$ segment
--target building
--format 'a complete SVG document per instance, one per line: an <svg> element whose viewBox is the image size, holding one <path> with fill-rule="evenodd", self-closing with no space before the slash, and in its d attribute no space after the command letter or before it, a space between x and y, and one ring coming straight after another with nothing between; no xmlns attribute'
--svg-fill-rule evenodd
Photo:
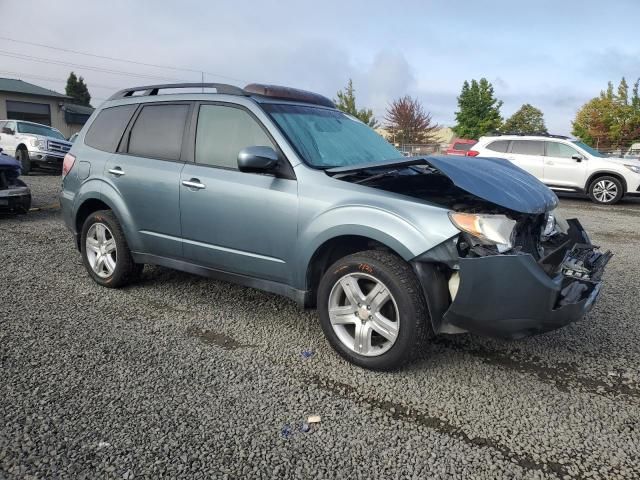
<svg viewBox="0 0 640 480"><path fill-rule="evenodd" d="M452 129L444 126L441 126L432 133L434 141L428 144L403 145L397 142L392 132L382 127L375 130L388 141L393 144L402 151L407 154L414 155L437 153L444 151L452 141L454 137L454 133Z"/></svg>
<svg viewBox="0 0 640 480"><path fill-rule="evenodd" d="M49 125L58 130L67 138L81 129L93 111L92 107L71 104L71 97L16 79L0 78L0 119L24 120Z"/></svg>

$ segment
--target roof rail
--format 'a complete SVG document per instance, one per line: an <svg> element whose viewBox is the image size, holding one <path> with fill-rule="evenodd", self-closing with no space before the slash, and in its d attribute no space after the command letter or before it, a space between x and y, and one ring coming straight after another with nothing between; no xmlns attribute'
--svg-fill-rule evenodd
<svg viewBox="0 0 640 480"><path fill-rule="evenodd" d="M494 131L487 134L487 136L539 136L552 138L565 139L570 139L571 137L560 135L552 134L544 132L525 133L519 132L498 132Z"/></svg>
<svg viewBox="0 0 640 480"><path fill-rule="evenodd" d="M135 92L145 92L140 95L143 96L151 96L158 95L159 90L167 89L196 88L215 88L217 93L222 94L248 96L247 92L240 88L232 85L217 83L175 83L173 84L166 84L143 86L123 89L117 92L107 100L114 100L134 96Z"/></svg>

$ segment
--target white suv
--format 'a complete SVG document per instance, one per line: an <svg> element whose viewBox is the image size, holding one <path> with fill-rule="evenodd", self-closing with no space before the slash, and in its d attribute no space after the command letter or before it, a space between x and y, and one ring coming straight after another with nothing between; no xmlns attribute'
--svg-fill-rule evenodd
<svg viewBox="0 0 640 480"><path fill-rule="evenodd" d="M554 190L580 192L587 193L593 202L601 204L615 204L625 195L640 195L640 160L608 157L580 141L561 136L553 136L502 135L481 137L468 156L498 157L508 160L536 177Z"/></svg>

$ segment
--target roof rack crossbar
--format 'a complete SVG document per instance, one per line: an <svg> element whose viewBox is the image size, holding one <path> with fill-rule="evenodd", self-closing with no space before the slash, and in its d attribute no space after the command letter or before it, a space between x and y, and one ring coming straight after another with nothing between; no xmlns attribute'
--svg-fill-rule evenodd
<svg viewBox="0 0 640 480"><path fill-rule="evenodd" d="M538 136L551 138L566 139L570 139L571 137L543 132L528 133L516 132L492 132L487 135L492 136Z"/></svg>
<svg viewBox="0 0 640 480"><path fill-rule="evenodd" d="M199 88L215 88L217 93L222 94L236 95L243 96L247 96L247 92L240 88L232 85L217 83L176 83L174 84L164 84L144 86L123 89L117 92L108 99L111 100L119 99L133 96L137 92L144 92L139 96L151 96L158 95L159 91L164 89Z"/></svg>

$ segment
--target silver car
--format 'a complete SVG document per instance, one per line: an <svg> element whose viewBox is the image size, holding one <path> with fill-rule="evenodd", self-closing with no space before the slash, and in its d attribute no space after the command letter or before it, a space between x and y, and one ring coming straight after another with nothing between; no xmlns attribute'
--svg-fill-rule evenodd
<svg viewBox="0 0 640 480"><path fill-rule="evenodd" d="M591 308L600 290L603 269L612 254L598 252L577 220L563 220L556 211L557 197L536 178L505 161L487 158L464 159L444 156L406 157L363 123L337 110L330 100L314 93L283 87L253 84L242 88L218 84L181 84L131 88L117 93L96 110L77 138L63 164L62 212L91 278L104 287L121 287L138 278L145 264L155 264L249 286L289 297L305 308L317 307L322 328L333 348L350 362L371 369L393 369L408 361L432 335L472 332L511 339L551 330L581 318ZM216 90L202 93L161 93L189 88Z"/></svg>

